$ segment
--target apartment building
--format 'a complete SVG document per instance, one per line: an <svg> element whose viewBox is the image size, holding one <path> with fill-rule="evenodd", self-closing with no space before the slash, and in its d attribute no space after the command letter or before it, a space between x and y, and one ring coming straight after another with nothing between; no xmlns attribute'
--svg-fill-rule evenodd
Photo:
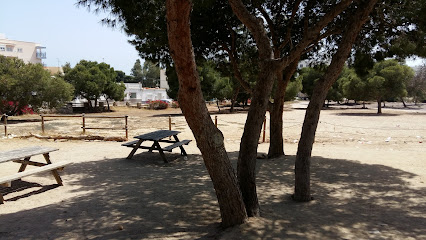
<svg viewBox="0 0 426 240"><path fill-rule="evenodd" d="M41 63L42 65L42 60L47 58L46 57L45 47L44 47L37 43L31 42L13 40L7 39L5 35L0 33L0 55L22 59L26 63Z"/></svg>

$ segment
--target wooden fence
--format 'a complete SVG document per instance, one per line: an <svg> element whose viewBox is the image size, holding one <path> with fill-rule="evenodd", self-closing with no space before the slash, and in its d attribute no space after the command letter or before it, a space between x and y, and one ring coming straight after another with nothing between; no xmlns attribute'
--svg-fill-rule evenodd
<svg viewBox="0 0 426 240"><path fill-rule="evenodd" d="M109 130L125 130L126 140L128 139L128 116L85 116L85 114L81 114L83 115L40 115L41 117L41 125L43 135L45 132L45 124L44 119L49 117L54 118L64 118L81 117L82 119L82 126L83 134L86 134L86 130L88 129ZM90 127L86 126L86 119L89 118L110 119L116 119L123 118L124 120L124 127Z"/></svg>
<svg viewBox="0 0 426 240"><path fill-rule="evenodd" d="M82 126L83 134L86 134L86 130L88 129L119 130L125 130L126 140L128 139L128 116L86 116L84 114L80 115L40 115L41 117L41 127L43 135L45 132L45 118L70 118L77 117L82 118ZM104 127L90 127L86 126L86 119L89 118L112 119L123 118L124 120L124 127L117 127L113 128L113 127L108 128ZM6 115L2 115L4 116L3 120L4 130L4 136L8 136L7 127L7 120L8 116ZM263 124L263 131L262 142L265 142L266 134L266 119L265 117ZM172 119L170 115L169 116L169 130L171 130L172 126ZM218 118L219 117L215 116L214 123L217 128L218 122Z"/></svg>

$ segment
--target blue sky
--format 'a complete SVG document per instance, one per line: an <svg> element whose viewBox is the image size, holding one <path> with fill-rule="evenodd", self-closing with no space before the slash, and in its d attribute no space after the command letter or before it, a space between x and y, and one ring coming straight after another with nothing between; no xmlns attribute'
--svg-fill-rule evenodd
<svg viewBox="0 0 426 240"><path fill-rule="evenodd" d="M105 13L97 15L88 11L84 8L75 6L76 0L15 0L11 1L2 1L0 9L0 33L5 34L7 39L34 42L39 43L46 48L47 57L43 62L48 66L58 66L58 61L61 66L69 61L73 66L82 59L101 62L103 61L111 65L116 70L121 70L129 74L135 62L139 57L137 52L133 46L126 41L129 39L124 32L119 29L113 29L101 24L100 21L106 15Z"/></svg>

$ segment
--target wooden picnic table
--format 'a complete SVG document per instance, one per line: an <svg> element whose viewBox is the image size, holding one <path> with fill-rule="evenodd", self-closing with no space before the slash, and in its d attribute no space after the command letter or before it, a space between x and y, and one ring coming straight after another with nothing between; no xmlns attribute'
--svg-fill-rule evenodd
<svg viewBox="0 0 426 240"><path fill-rule="evenodd" d="M169 163L164 153L164 151L172 152L173 149L179 147L181 151L181 155L188 156L182 145L187 145L192 140L184 140L180 141L177 136L180 132L179 131L165 130L159 130L133 137L139 140L131 141L121 145L124 146L133 148L129 155L128 155L127 159L131 159L135 153L139 149L148 149L150 153L155 150L155 151L159 151L160 154L165 163ZM145 141L153 142L151 146L144 146L140 145ZM161 147L160 142L165 143L170 143L172 144L165 147ZM173 139L170 138L173 137Z"/></svg>
<svg viewBox="0 0 426 240"><path fill-rule="evenodd" d="M51 152L59 150L60 149L48 147L32 146L34 147L29 147L0 152L0 163L12 161L16 163L21 163L18 173L12 175L0 177L0 185L10 187L12 181L17 180L30 175L45 172L50 171L59 185L63 185L62 180L59 175L58 170L71 163L72 162L65 161L54 163L51 162L49 154ZM31 160L31 156L32 157L38 155L43 155L46 163L39 162ZM32 169L25 171L28 165L37 166L37 168ZM3 196L0 192L0 204L4 202Z"/></svg>

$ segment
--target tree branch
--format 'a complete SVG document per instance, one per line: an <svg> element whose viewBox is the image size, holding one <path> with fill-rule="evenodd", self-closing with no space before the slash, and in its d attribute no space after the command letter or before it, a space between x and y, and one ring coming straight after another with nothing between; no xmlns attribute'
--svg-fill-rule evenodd
<svg viewBox="0 0 426 240"><path fill-rule="evenodd" d="M298 56L304 52L305 48L311 44L316 40L319 33L323 29L337 16L345 10L354 0L343 0L337 4L334 8L329 11L313 26L307 30L301 42L296 45L296 46L287 56L280 59L280 64L282 69L284 68Z"/></svg>
<svg viewBox="0 0 426 240"><path fill-rule="evenodd" d="M287 26L286 31L286 36L284 40L280 46L279 45L279 50L281 50L290 42L291 38L291 34L292 28L294 24L294 16L295 16L300 4L302 0L297 0L294 6L293 5L292 13L289 20L289 26Z"/></svg>
<svg viewBox="0 0 426 240"><path fill-rule="evenodd" d="M240 20L249 30L255 40L258 47L259 55L260 59L271 59L272 54L272 50L270 42L265 29L263 25L262 20L257 18L250 13L242 2L241 0L228 0L234 13Z"/></svg>

